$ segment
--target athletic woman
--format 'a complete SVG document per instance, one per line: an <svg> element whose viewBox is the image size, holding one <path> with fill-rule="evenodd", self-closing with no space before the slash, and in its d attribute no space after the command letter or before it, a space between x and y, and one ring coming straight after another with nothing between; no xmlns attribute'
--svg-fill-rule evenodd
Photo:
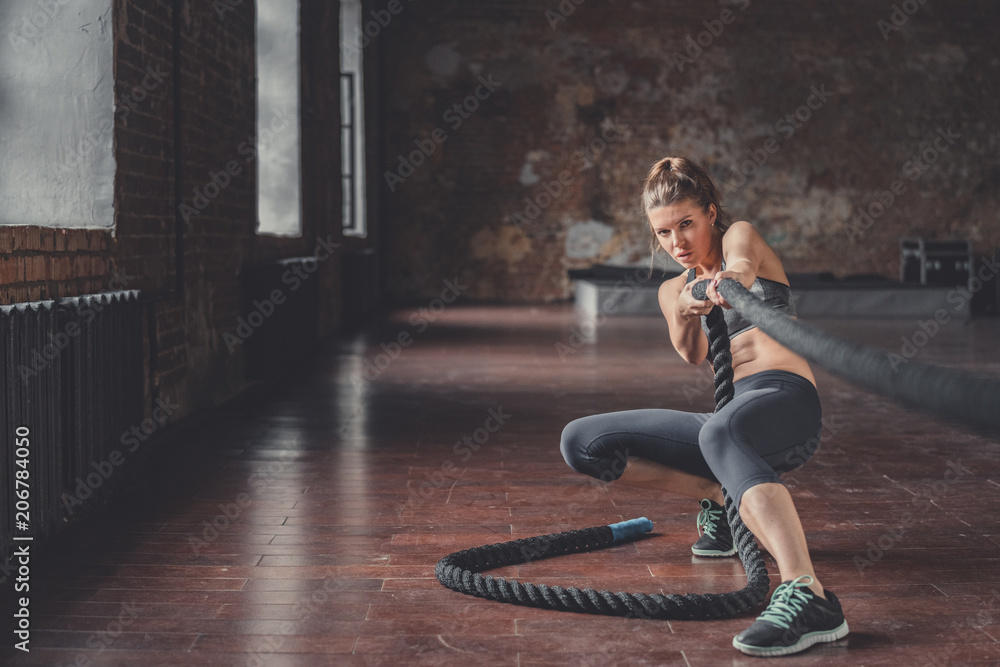
<svg viewBox="0 0 1000 667"><path fill-rule="evenodd" d="M644 183L642 205L656 243L686 270L660 286L658 297L673 345L684 360L697 366L706 360L709 348L704 317L716 306L723 307L730 338L735 392L733 400L715 413L691 413L661 409L645 409L590 416L569 423L562 434L561 451L570 467L597 478L682 494L702 501L697 523L700 537L691 550L698 556L723 557L736 553L723 506L725 487L745 523L777 563L782 579L764 613L732 642L735 648L752 655L782 655L802 651L816 643L838 640L849 632L837 597L822 586L810 559L804 533L792 499L778 475L801 466L814 452L821 425L821 408L812 372L807 362L740 317L716 289L721 279L732 278L771 306L795 316L787 279L779 258L748 221L729 222L715 184L700 166L684 158L668 157L654 164ZM710 278L705 301L691 295L694 282Z"/></svg>

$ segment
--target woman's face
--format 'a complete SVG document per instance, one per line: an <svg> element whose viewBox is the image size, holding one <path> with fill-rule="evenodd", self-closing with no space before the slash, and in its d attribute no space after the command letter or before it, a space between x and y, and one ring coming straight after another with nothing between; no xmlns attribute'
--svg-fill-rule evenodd
<svg viewBox="0 0 1000 667"><path fill-rule="evenodd" d="M713 258L717 252L717 242L720 236L713 224L716 218L716 207L711 203L707 212L690 200L684 200L673 204L652 209L647 213L653 233L662 248L677 262L686 269L707 263L714 263Z"/></svg>

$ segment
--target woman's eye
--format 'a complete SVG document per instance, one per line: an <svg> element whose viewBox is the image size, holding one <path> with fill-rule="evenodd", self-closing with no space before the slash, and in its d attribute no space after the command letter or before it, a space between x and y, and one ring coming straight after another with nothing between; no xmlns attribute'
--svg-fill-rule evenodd
<svg viewBox="0 0 1000 667"><path fill-rule="evenodd" d="M681 228L684 228L690 225L691 221L690 220L686 220L679 224L680 229Z"/></svg>

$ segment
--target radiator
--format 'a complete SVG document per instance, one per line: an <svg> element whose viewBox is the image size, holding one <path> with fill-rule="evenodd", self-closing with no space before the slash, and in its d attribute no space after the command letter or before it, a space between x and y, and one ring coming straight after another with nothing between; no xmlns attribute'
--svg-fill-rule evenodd
<svg viewBox="0 0 1000 667"><path fill-rule="evenodd" d="M10 554L14 535L32 535L36 540L54 534L75 507L66 498L77 497L79 507L95 506L128 475L105 465L114 450L122 450L121 435L142 422L144 416L142 320L137 291L129 290L0 307L0 367L3 371L3 395L0 401L0 450L0 490L0 527L1 565ZM15 523L25 517L17 514L16 476L23 468L28 470L30 514L27 530ZM28 445L15 446L17 435L27 438ZM80 481L86 486L85 499L79 499ZM27 454L27 468L18 463Z"/></svg>

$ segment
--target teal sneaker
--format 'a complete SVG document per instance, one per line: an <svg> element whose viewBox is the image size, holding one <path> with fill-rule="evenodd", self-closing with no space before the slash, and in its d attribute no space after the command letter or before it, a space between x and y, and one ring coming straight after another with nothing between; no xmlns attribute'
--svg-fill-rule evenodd
<svg viewBox="0 0 1000 667"><path fill-rule="evenodd" d="M697 525L700 537L698 541L691 547L692 553L698 556L707 557L723 557L735 555L736 551L728 522L725 515L725 508L712 500L704 498L701 502L702 509L697 518Z"/></svg>
<svg viewBox="0 0 1000 667"><path fill-rule="evenodd" d="M839 600L830 590L824 589L826 600L814 594L807 586L813 581L809 575L803 575L793 580L781 583L775 591L767 608L748 629L733 638L733 646L745 654L757 656L779 656L800 652L818 643L836 641L846 636L849 631Z"/></svg>

